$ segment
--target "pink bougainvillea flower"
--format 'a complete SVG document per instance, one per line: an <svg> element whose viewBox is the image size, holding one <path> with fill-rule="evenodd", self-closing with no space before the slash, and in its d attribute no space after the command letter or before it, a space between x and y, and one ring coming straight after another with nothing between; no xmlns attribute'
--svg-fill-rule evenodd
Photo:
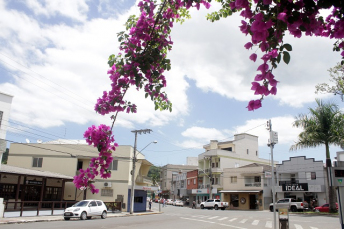
<svg viewBox="0 0 344 229"><path fill-rule="evenodd" d="M250 42L247 43L243 46L247 49L249 49L254 45Z"/></svg>
<svg viewBox="0 0 344 229"><path fill-rule="evenodd" d="M257 54L254 53L250 55L249 59L253 61L254 62L255 62L257 58Z"/></svg>
<svg viewBox="0 0 344 229"><path fill-rule="evenodd" d="M262 106L261 104L261 100L251 100L246 108L248 108L248 111L252 111L261 107Z"/></svg>
<svg viewBox="0 0 344 229"><path fill-rule="evenodd" d="M277 17L277 19L283 21L283 22L287 22L287 14L283 12L279 13L279 15Z"/></svg>

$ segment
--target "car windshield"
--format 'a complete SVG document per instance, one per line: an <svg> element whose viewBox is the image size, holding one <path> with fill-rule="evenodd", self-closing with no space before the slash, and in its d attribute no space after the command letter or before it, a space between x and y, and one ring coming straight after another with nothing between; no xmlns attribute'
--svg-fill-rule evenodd
<svg viewBox="0 0 344 229"><path fill-rule="evenodd" d="M81 201L77 203L73 206L76 207L84 207L88 205L89 201Z"/></svg>

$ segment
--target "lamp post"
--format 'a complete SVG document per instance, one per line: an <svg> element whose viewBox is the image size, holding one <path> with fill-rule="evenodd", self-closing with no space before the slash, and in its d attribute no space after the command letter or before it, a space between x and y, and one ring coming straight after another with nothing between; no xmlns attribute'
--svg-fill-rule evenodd
<svg viewBox="0 0 344 229"><path fill-rule="evenodd" d="M130 210L130 214L133 214L134 204L134 199L135 181L135 172L136 164L135 166L136 161L136 157L137 141L137 133L141 134L142 133L144 134L149 133L153 130L149 129L145 129L143 130L135 130L130 132L136 133L135 134L134 150L133 155L133 164L131 174L132 183L131 188L131 195ZM142 149L145 149L149 144L153 143L152 142L147 145L147 146ZM157 141L153 141L156 143L157 143Z"/></svg>

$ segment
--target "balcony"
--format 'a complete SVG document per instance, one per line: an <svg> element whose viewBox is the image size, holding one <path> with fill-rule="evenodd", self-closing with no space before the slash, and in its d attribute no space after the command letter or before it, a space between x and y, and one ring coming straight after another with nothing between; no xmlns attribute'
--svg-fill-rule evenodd
<svg viewBox="0 0 344 229"><path fill-rule="evenodd" d="M205 189L210 188L210 185L208 184L204 185L198 185L198 189Z"/></svg>
<svg viewBox="0 0 344 229"><path fill-rule="evenodd" d="M257 182L253 183L245 183L245 187L261 187L261 183L260 182Z"/></svg>
<svg viewBox="0 0 344 229"><path fill-rule="evenodd" d="M140 175L137 175L136 180L136 182L141 183L146 183L147 184L152 183L152 181L149 177Z"/></svg>

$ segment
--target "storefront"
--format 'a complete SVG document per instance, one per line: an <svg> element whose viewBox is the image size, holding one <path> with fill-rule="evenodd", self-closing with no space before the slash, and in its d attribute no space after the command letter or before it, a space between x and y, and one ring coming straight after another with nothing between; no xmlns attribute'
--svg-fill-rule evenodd
<svg viewBox="0 0 344 229"><path fill-rule="evenodd" d="M228 202L229 204L229 209L246 210L263 210L263 206L262 202L263 196L262 191L259 190L255 191L254 190L248 191L244 190L240 191L241 190L237 191L220 191L220 193L223 193L223 200L221 201Z"/></svg>
<svg viewBox="0 0 344 229"><path fill-rule="evenodd" d="M134 205L133 212L145 212L147 208L147 193L150 192L158 191L158 187L152 186L135 186L134 199ZM127 211L130 212L131 198L131 186L129 186L128 191L128 202L127 200L128 205L127 207Z"/></svg>

